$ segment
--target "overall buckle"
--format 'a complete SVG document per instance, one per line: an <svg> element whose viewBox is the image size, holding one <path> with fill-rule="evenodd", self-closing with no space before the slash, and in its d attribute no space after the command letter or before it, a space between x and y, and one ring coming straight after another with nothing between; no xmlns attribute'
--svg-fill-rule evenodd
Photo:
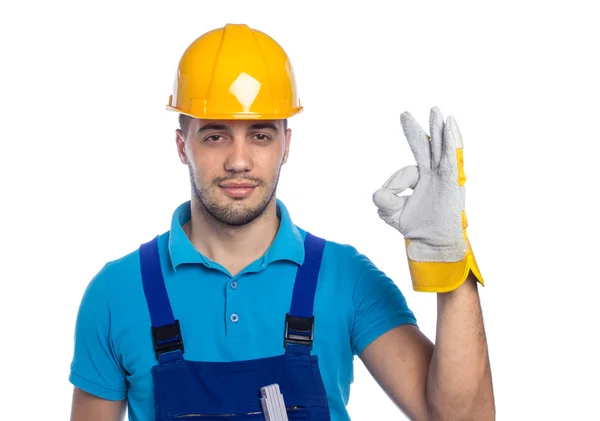
<svg viewBox="0 0 600 421"><path fill-rule="evenodd" d="M314 316L309 318L303 317L291 316L288 312L286 315L284 338L284 349L289 344L308 345L312 351L312 347L314 336Z"/></svg>
<svg viewBox="0 0 600 421"><path fill-rule="evenodd" d="M184 348L179 321L175 320L173 324L166 325L158 327L152 327L152 334L156 358L158 359L160 354L179 350L184 354Z"/></svg>

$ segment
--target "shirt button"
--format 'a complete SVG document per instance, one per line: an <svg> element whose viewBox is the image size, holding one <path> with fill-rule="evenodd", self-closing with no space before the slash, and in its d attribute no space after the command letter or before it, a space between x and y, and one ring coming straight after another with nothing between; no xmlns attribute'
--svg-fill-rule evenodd
<svg viewBox="0 0 600 421"><path fill-rule="evenodd" d="M238 315L236 314L232 314L230 317L231 322L236 323L239 319Z"/></svg>
<svg viewBox="0 0 600 421"><path fill-rule="evenodd" d="M232 289L236 289L237 287L237 283L238 282L234 281L230 283L232 284L230 285Z"/></svg>

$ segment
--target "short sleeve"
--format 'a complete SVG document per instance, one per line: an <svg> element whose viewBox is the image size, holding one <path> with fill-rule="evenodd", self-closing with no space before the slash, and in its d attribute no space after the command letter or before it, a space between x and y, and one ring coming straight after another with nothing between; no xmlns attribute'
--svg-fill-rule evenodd
<svg viewBox="0 0 600 421"><path fill-rule="evenodd" d="M81 301L76 321L74 343L74 351L69 380L76 387L101 398L109 400L121 400L126 398L126 384L124 372L116 355L110 334L111 330L111 319L110 298L107 286L106 265L88 285Z"/></svg>
<svg viewBox="0 0 600 421"><path fill-rule="evenodd" d="M417 325L416 318L408 306L405 298L398 286L386 275L380 270L365 256L358 253L351 264L355 281L353 297L354 317L352 332L352 348L355 355L359 355L367 345L384 333L400 325L407 324Z"/></svg>

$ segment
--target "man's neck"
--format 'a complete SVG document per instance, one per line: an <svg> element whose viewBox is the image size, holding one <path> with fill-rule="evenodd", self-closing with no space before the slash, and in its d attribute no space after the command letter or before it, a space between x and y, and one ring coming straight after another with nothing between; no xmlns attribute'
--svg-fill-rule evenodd
<svg viewBox="0 0 600 421"><path fill-rule="evenodd" d="M191 202L191 220L183 226L184 231L196 249L211 260L222 265L234 276L245 267L263 255L272 243L278 231L280 222L277 213L275 199L269 204L262 215L250 224L242 226L231 226L223 224L202 210L201 206L194 197Z"/></svg>

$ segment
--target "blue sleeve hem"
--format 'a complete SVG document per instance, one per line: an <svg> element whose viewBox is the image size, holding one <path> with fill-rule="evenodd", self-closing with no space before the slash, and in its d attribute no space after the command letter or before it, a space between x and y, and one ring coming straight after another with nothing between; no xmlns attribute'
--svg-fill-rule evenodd
<svg viewBox="0 0 600 421"><path fill-rule="evenodd" d="M355 342L354 349L355 354L358 355L372 342L380 336L396 327L408 324L417 326L416 318L409 316L400 316L389 320L385 320L368 330L359 335Z"/></svg>
<svg viewBox="0 0 600 421"><path fill-rule="evenodd" d="M78 375L73 372L72 371L69 377L69 381L76 387L88 393L98 397L106 400L117 401L123 400L127 397L126 391L119 391L113 390L97 384L86 379Z"/></svg>

